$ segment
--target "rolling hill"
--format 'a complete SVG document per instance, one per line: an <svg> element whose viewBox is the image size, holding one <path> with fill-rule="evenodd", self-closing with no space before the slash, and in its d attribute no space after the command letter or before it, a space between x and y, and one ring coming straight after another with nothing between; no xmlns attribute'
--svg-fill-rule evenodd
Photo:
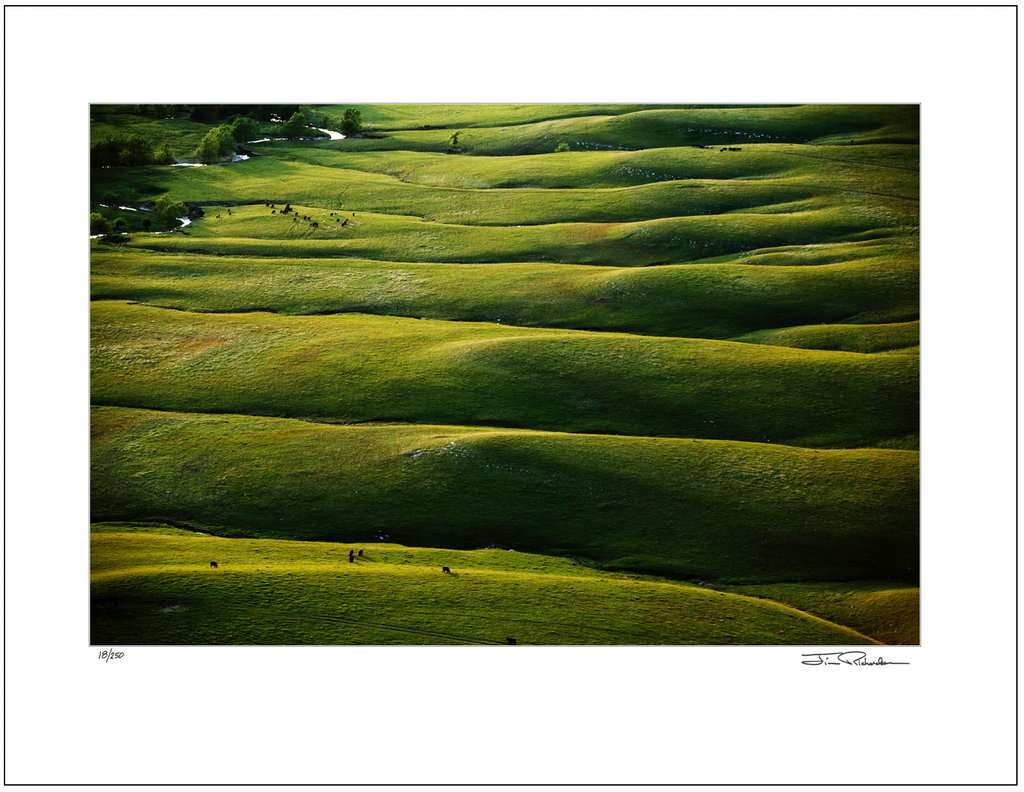
<svg viewBox="0 0 1024 792"><path fill-rule="evenodd" d="M90 241L93 639L111 643L501 643L514 635L519 643L916 643L919 563L919 198L916 106L640 106L362 105L364 132L341 140L278 140L269 121L247 159L199 167L152 165L93 169L91 211L124 228ZM184 160L215 123L199 123L182 107L164 121L127 108L93 107L93 139L121 130L172 146ZM170 233L145 230L156 199L188 209L187 223ZM345 108L325 105L305 110L328 121ZM348 564L347 549L356 544L368 554L362 564Z"/></svg>

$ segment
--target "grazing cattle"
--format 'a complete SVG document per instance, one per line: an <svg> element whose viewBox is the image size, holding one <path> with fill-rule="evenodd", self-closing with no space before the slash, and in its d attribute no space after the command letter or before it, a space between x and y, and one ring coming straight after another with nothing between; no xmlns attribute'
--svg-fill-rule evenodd
<svg viewBox="0 0 1024 792"><path fill-rule="evenodd" d="M210 564L211 568L218 568L218 565L216 561L211 561Z"/></svg>
<svg viewBox="0 0 1024 792"><path fill-rule="evenodd" d="M220 215L218 214L214 217L218 219L220 218Z"/></svg>
<svg viewBox="0 0 1024 792"><path fill-rule="evenodd" d="M363 551L361 548L358 552L358 556L361 557L363 556Z"/></svg>
<svg viewBox="0 0 1024 792"><path fill-rule="evenodd" d="M348 221L348 219L344 219L346 220L342 223L342 227L344 227L347 225Z"/></svg>
<svg viewBox="0 0 1024 792"><path fill-rule="evenodd" d="M276 210L272 210L272 214L276 213Z"/></svg>
<svg viewBox="0 0 1024 792"><path fill-rule="evenodd" d="M318 223L314 221L309 224L309 227L314 228L318 227Z"/></svg>
<svg viewBox="0 0 1024 792"><path fill-rule="evenodd" d="M509 645L516 645L516 639L511 637L507 637L506 640Z"/></svg>
<svg viewBox="0 0 1024 792"><path fill-rule="evenodd" d="M442 567L442 572L445 573L449 573L450 575L450 571L449 567L445 566Z"/></svg>

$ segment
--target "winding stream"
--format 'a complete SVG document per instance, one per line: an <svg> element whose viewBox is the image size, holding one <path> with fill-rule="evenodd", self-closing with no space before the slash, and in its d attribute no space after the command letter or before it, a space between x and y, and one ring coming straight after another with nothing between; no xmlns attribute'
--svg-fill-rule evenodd
<svg viewBox="0 0 1024 792"><path fill-rule="evenodd" d="M212 165L220 165L243 161L249 159L249 155L236 154L231 160L219 163L203 163L184 161L179 161L171 165L171 167L206 167ZM343 140L345 136L333 130L313 127L318 131L323 132L329 140ZM245 141L245 145L249 145L266 142L287 140L287 138L274 138L268 137L250 141ZM321 140L325 139L323 136L306 138L304 137L296 139L301 141L316 140Z"/></svg>

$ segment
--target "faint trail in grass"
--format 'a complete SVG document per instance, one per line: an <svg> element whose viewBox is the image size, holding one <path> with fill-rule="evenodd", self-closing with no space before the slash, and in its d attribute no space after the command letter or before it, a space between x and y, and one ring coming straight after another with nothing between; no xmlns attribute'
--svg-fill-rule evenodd
<svg viewBox="0 0 1024 792"><path fill-rule="evenodd" d="M775 153L791 156L800 157L824 161L844 162L868 167L872 167L888 169L896 169L909 171L917 173L920 169L901 166L866 162L862 161L831 157L824 157L788 151L776 151Z"/></svg>
<svg viewBox="0 0 1024 792"><path fill-rule="evenodd" d="M718 593L751 599L775 604L789 611L799 613L811 621L827 624L838 629L847 630L862 638L867 644L884 645L881 641L863 633L850 625L828 619L780 600L773 599L769 597L746 594L730 591L722 591L713 587L708 588Z"/></svg>
<svg viewBox="0 0 1024 792"><path fill-rule="evenodd" d="M920 203L920 198L873 192L843 188L832 188L818 185L818 189L825 190L829 190L833 193L844 194L869 195L913 202Z"/></svg>

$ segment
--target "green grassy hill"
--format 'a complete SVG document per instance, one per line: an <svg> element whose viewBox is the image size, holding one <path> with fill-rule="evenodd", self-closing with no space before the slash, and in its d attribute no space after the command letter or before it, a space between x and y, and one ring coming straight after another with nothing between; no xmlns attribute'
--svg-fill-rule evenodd
<svg viewBox="0 0 1024 792"><path fill-rule="evenodd" d="M801 335L791 328L812 324L844 327L846 335L906 326L918 316L918 279L914 251L877 243L849 243L786 248L781 252L756 252L724 261L655 267L603 267L544 263L504 263L484 265L405 263L346 258L284 258L126 250L108 245L97 246L92 255L92 293L96 300L124 300L202 313L266 312L293 315L331 314L352 312L453 321L490 322L516 326L615 331L633 334L727 339L754 332L787 333L779 346L799 346ZM872 352L875 347L861 347L845 351ZM754 337L737 339L760 343Z"/></svg>
<svg viewBox="0 0 1024 792"><path fill-rule="evenodd" d="M208 167L112 167L92 171L90 211L124 223L128 233L91 240L92 517L100 526L93 535L93 639L111 643L500 643L515 630L522 643L916 643L918 590L919 258L918 109L904 106L701 107L697 106L361 105L365 133L347 139L254 142L249 160ZM94 139L128 131L168 148L194 146L215 124L103 107L92 127ZM191 222L171 233L147 233L142 225L157 198L187 205ZM338 568L338 553L357 541L376 562ZM228 564L219 578L197 555L213 547ZM573 627L559 605L575 598L582 609ZM475 571L441 577L443 558ZM340 119L345 107L324 105L312 111ZM405 584L424 595L393 596ZM208 536L156 527L170 523Z"/></svg>
<svg viewBox="0 0 1024 792"><path fill-rule="evenodd" d="M728 441L614 436L418 424L335 426L283 419L94 407L93 412L93 516L103 520L153 520L186 523L215 534L366 542L382 536L409 545L458 548L498 545L538 552L584 556L607 568L712 580L783 582L795 580L917 579L917 452L878 449L820 450Z"/></svg>
<svg viewBox="0 0 1024 792"><path fill-rule="evenodd" d="M505 426L572 432L710 438L831 447L875 446L914 437L919 426L916 358L800 350L754 344L525 328L350 314L318 317L291 317L262 314L199 314L105 301L93 306L92 400L98 404L177 410L291 417L338 422L395 421Z"/></svg>
<svg viewBox="0 0 1024 792"><path fill-rule="evenodd" d="M627 575L603 573L551 557L496 549L465 551L416 548L393 543L353 545L263 540L229 540L168 528L114 524L93 527L93 642L107 644L370 644L497 645L565 644L871 644L877 641L847 627L773 601ZM348 562L348 550L363 549L354 562ZM447 575L440 572L443 564L453 571Z"/></svg>

